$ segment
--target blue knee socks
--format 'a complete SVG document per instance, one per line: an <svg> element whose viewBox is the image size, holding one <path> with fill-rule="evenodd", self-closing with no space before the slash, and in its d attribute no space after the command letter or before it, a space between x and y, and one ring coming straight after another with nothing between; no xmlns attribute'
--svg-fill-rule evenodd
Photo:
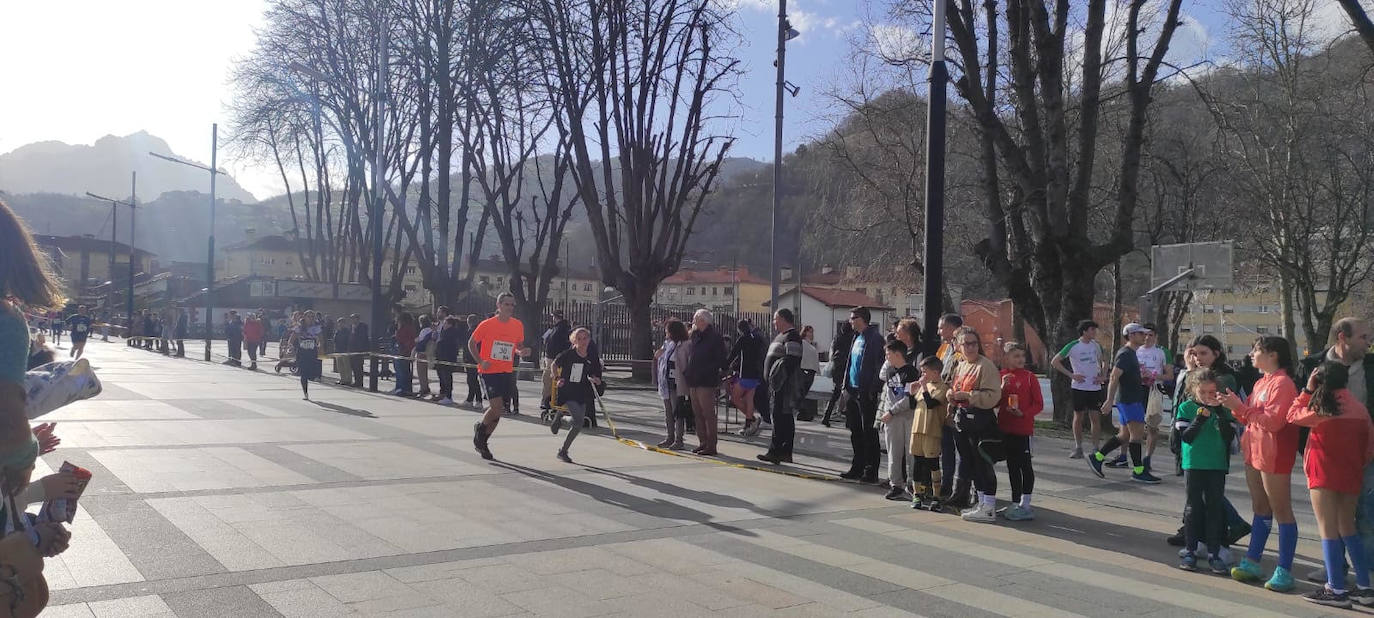
<svg viewBox="0 0 1374 618"><path fill-rule="evenodd" d="M1361 588L1370 588L1370 576L1362 539L1357 534L1342 538L1342 541L1349 556L1351 567L1354 572L1357 586Z"/></svg>
<svg viewBox="0 0 1374 618"><path fill-rule="evenodd" d="M1286 570L1291 571L1292 569L1298 538L1298 528L1296 522L1290 523L1282 523L1278 524L1279 547L1278 550L1278 565Z"/></svg>
<svg viewBox="0 0 1374 618"><path fill-rule="evenodd" d="M1249 547L1246 556L1249 561L1258 564L1261 560L1263 552L1270 534L1273 520L1272 515L1268 516L1255 515L1252 519Z"/></svg>
<svg viewBox="0 0 1374 618"><path fill-rule="evenodd" d="M1344 591L1344 584L1343 561L1345 550L1344 542L1341 538L1330 539L1322 538L1323 558L1328 578L1327 585L1334 591Z"/></svg>

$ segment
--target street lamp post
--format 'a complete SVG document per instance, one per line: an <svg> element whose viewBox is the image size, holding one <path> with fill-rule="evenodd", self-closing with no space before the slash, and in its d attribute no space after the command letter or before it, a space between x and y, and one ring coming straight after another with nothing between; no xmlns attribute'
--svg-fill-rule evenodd
<svg viewBox="0 0 1374 618"><path fill-rule="evenodd" d="M212 148L211 165L208 167L195 163L152 152L148 153L153 157L199 169L210 173L210 213L208 246L206 299L205 300L206 311L205 320L204 360L211 361L211 344L213 336L213 297L215 277L215 233L216 187L217 176L222 173L217 168L217 122L212 127Z"/></svg>
<svg viewBox="0 0 1374 618"><path fill-rule="evenodd" d="M376 17L377 27L377 78L375 82L374 157L372 173L373 193L369 219L372 237L372 304L371 308L372 332L375 340L380 340L385 313L382 296L381 283L383 253L382 222L384 207L382 185L386 177L383 172L384 158L384 141L385 102L387 94L386 83L388 76L388 37L383 13L379 4ZM376 392L378 388L381 360L373 354L370 365L369 391Z"/></svg>
<svg viewBox="0 0 1374 618"><path fill-rule="evenodd" d="M800 34L791 28L786 15L786 0L779 0L776 70L774 162L772 184L772 198L770 232L770 309L776 310L779 289L777 255L777 238L778 216L781 199L780 193L782 157L782 140L784 105L784 91L788 89L785 77L785 62L786 42ZM791 93L796 96L797 90L794 86Z"/></svg>
<svg viewBox="0 0 1374 618"><path fill-rule="evenodd" d="M923 345L927 354L936 353L940 338L929 334L937 333L943 298L943 240L945 172L946 114L946 91L948 76L945 59L946 0L933 0L932 47L932 60L930 72L926 188L925 234L923 286L924 332L928 334Z"/></svg>
<svg viewBox="0 0 1374 618"><path fill-rule="evenodd" d="M114 290L116 255L118 206L122 204L129 207L130 213L129 273L127 288L127 304L126 308L129 324L132 325L134 302L135 269L136 261L135 230L137 201L136 196L136 172L131 172L131 196L129 202L123 202L87 192L86 195L95 199L108 202L112 208L112 223L111 248L109 262L109 278L111 283L110 308L112 317L114 300L117 296Z"/></svg>

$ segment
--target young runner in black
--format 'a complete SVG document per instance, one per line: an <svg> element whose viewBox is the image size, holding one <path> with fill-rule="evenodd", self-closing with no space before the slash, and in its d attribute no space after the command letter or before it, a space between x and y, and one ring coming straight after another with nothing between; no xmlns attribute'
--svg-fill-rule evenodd
<svg viewBox="0 0 1374 618"><path fill-rule="evenodd" d="M602 372L599 360L588 351L591 337L589 329L579 327L572 332L569 338L573 347L562 352L553 360L554 396L554 406L565 406L571 416L569 432L557 455L558 459L571 464L569 449L573 441L580 432L587 413L594 410L595 398L594 390L600 386ZM551 430L556 436L562 425L563 414L555 412Z"/></svg>
<svg viewBox="0 0 1374 618"><path fill-rule="evenodd" d="M72 346L69 356L73 358L80 358L84 352L84 348L88 339L92 322L91 318L86 314L87 308L84 304L77 307L77 312L66 319L66 323L69 327Z"/></svg>

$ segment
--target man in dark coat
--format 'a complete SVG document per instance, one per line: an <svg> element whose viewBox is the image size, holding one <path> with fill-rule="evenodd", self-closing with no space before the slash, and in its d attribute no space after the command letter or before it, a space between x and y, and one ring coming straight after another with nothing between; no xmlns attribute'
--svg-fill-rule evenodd
<svg viewBox="0 0 1374 618"><path fill-rule="evenodd" d="M881 383L879 372L884 360L884 338L876 324L870 324L871 314L867 308L860 307L851 311L849 320L856 333L849 355L845 377L845 387L848 400L846 410L846 428L850 431L851 443L854 454L850 469L840 477L873 484L878 483L878 468L880 459L878 431L875 424Z"/></svg>

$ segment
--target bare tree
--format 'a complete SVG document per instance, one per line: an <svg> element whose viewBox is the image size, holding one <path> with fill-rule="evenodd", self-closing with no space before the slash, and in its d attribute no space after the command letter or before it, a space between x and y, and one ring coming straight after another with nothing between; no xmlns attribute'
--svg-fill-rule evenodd
<svg viewBox="0 0 1374 618"><path fill-rule="evenodd" d="M1370 51L1374 53L1374 24L1360 0L1336 0L1347 15L1357 33Z"/></svg>
<svg viewBox="0 0 1374 618"><path fill-rule="evenodd" d="M549 0L533 3L547 74L558 104L557 129L571 145L571 174L595 238L601 278L622 293L632 321L631 354L637 361L651 358L650 305L660 282L677 271L687 240L733 139L712 133L712 108L730 88L739 62L717 46L733 34L715 0Z"/></svg>

